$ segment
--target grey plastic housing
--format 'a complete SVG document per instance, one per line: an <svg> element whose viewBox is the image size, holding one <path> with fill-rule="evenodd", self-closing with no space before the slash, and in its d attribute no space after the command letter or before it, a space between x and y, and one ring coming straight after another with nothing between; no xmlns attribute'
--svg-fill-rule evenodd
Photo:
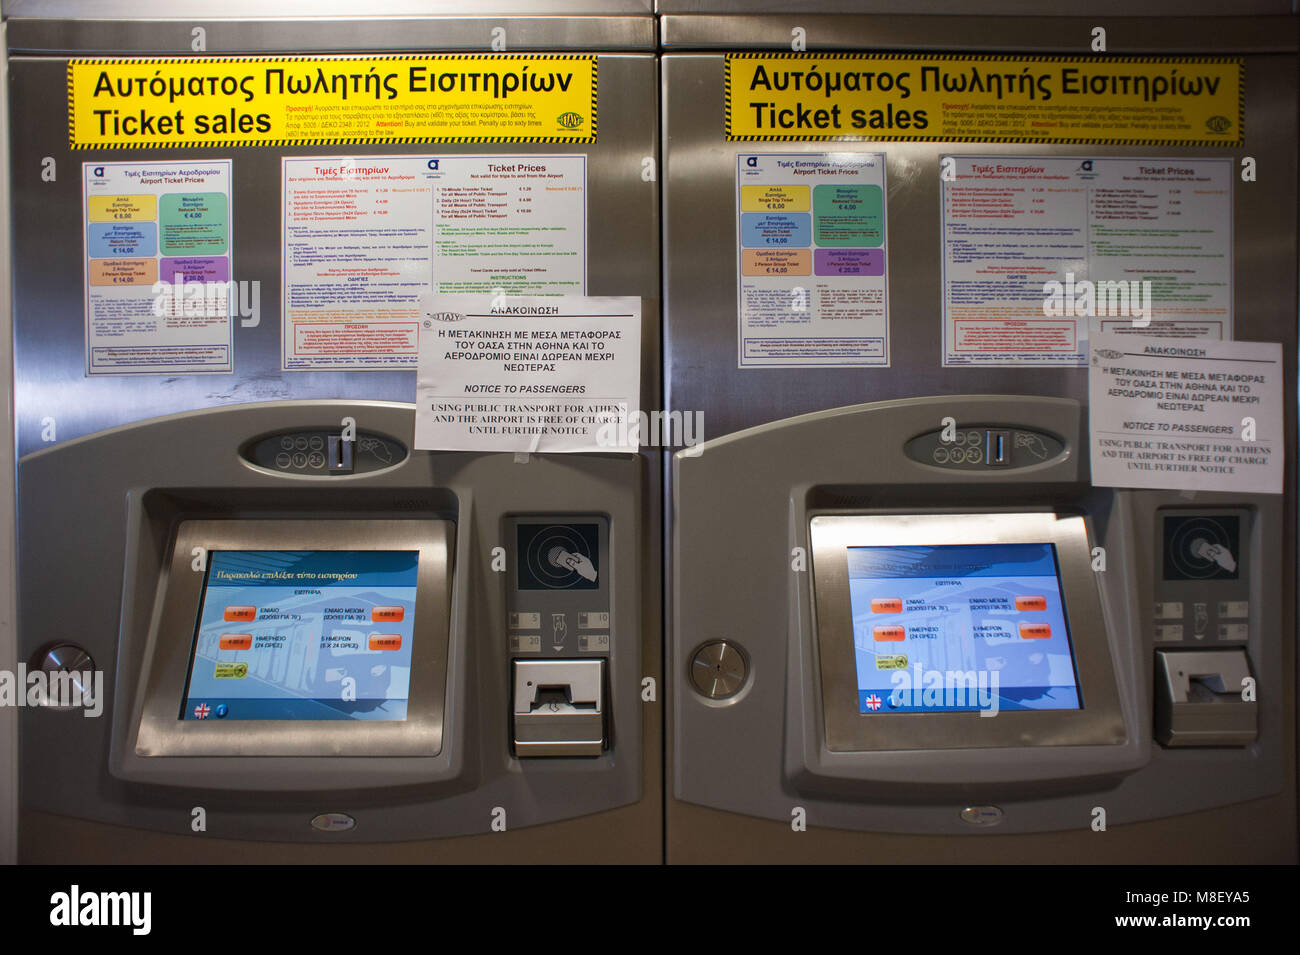
<svg viewBox="0 0 1300 955"><path fill-rule="evenodd" d="M804 415L735 433L674 456L668 651L670 768L674 794L686 802L788 822L795 807L805 809L808 825L885 832L1027 832L1086 827L1101 793L1111 823L1153 818L1242 801L1281 791L1284 757L1281 608L1260 595L1281 592L1280 497L1116 490L1090 487L1086 453L1086 422L1079 403L1066 399L966 395L881 402ZM1081 513L1106 563L1095 579L1127 738L1123 745L998 748L831 753L825 742L817 635L813 630L811 574L795 569L799 554L810 554L809 521L813 515L1038 511ZM1229 503L1256 511L1249 547L1254 568L1248 653L1259 680L1259 743L1238 749L1164 750L1153 744L1152 581L1158 569L1157 508L1223 507ZM903 452L908 441L935 428L948 415L958 422L1034 429L1061 436L1064 451L1041 464L1000 470L964 471L921 464ZM717 639L740 645L750 662L748 682L728 700L709 700L693 690L688 665L696 648ZM963 806L996 804L1005 814L997 827L974 827L960 819Z"/></svg>
<svg viewBox="0 0 1300 955"><path fill-rule="evenodd" d="M523 463L510 454L415 452L388 470L352 475L278 475L250 465L238 452L249 439L285 429L327 427L350 415L361 428L401 437L413 433L414 406L386 402L316 400L245 405L181 414L118 428L25 457L19 465L21 658L30 660L51 643L72 640L87 649L105 675L106 707L101 717L29 707L22 712L22 805L48 813L190 835L192 807L205 807L208 834L225 838L331 842L409 840L489 831L494 807L504 807L511 828L575 818L635 802L642 797L641 663L644 614L657 615L656 595L643 593L642 572L650 459L633 455L531 456ZM129 744L139 717L147 640L172 531L181 520L307 520L452 519L456 526L442 747L435 757L190 757L168 759L136 755ZM493 547L513 548L505 531L509 517L553 514L597 514L610 522L608 567L612 597L606 710L613 744L597 757L522 761L510 754L511 684L502 574L492 570ZM349 813L357 825L349 831L318 832L309 821L326 811Z"/></svg>

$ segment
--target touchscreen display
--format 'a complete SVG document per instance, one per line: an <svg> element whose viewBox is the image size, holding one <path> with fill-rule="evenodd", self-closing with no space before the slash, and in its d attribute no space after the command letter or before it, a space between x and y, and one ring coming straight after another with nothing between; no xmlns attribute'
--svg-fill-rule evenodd
<svg viewBox="0 0 1300 955"><path fill-rule="evenodd" d="M906 712L1030 710L1075 710L1082 706L1054 545L1046 543L917 546L867 546L846 548L855 649L859 711L863 714Z"/></svg>
<svg viewBox="0 0 1300 955"><path fill-rule="evenodd" d="M216 551L210 553L180 719L189 720L405 720L407 715L417 582L418 551Z"/></svg>

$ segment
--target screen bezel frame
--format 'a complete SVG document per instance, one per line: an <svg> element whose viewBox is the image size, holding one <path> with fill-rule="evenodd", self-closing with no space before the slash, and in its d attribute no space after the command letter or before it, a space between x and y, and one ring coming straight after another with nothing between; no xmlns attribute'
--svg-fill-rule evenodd
<svg viewBox="0 0 1300 955"><path fill-rule="evenodd" d="M434 520L189 520L178 523L163 580L146 657L149 667L134 748L136 755L148 757L217 756L437 756L442 748L450 620L453 523ZM207 561L199 571L192 569L194 548L215 551L417 551L418 561L410 682L406 720L186 720L178 717L188 695L188 680L207 575Z"/></svg>
<svg viewBox="0 0 1300 955"><path fill-rule="evenodd" d="M1091 556L1087 527L1083 516L1046 512L1002 513L902 514L823 514L810 517L812 608L814 634L820 657L821 696L826 748L833 752L847 752L1045 746L1119 745L1127 740ZM1071 710L1007 710L988 718L976 711L870 714L860 713L848 572L848 547L1014 544L1054 544L1061 593L1082 708Z"/></svg>

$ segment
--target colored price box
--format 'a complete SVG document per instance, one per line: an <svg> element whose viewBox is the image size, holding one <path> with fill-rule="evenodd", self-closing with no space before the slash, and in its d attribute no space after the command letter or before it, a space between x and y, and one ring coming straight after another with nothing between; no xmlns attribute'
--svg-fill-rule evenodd
<svg viewBox="0 0 1300 955"><path fill-rule="evenodd" d="M810 210L810 188L806 186L783 186L756 185L741 187L741 204L742 212L806 212Z"/></svg>
<svg viewBox="0 0 1300 955"><path fill-rule="evenodd" d="M814 209L816 220L816 244L820 246L841 247L880 247L884 241L884 202L882 189L876 185L849 185L829 184L817 186L814 190Z"/></svg>
<svg viewBox="0 0 1300 955"><path fill-rule="evenodd" d="M102 287L121 286L153 285L158 279L158 260L151 258L143 259L94 259L89 261L88 268L89 285Z"/></svg>
<svg viewBox="0 0 1300 955"><path fill-rule="evenodd" d="M96 259L153 256L157 251L157 223L150 221L135 223L131 222L113 223L91 223L88 229L88 246L89 256Z"/></svg>
<svg viewBox="0 0 1300 955"><path fill-rule="evenodd" d="M89 196L88 201L88 222L114 222L148 220L155 220L157 216L157 201L155 195L123 195Z"/></svg>
<svg viewBox="0 0 1300 955"><path fill-rule="evenodd" d="M885 270L885 260L884 251L880 249L817 249L815 255L815 274L819 276L882 276Z"/></svg>
<svg viewBox="0 0 1300 955"><path fill-rule="evenodd" d="M227 199L223 193L178 193L161 196L160 223L162 253L168 256L201 255L224 255L227 251Z"/></svg>
<svg viewBox="0 0 1300 955"><path fill-rule="evenodd" d="M812 229L811 216L807 213L776 214L772 213L743 213L741 219L742 245L747 248L768 248L772 247L805 248L810 246Z"/></svg>
<svg viewBox="0 0 1300 955"><path fill-rule="evenodd" d="M229 259L223 257L187 257L165 258L161 259L161 280L171 284L200 282L205 283L225 282L229 280Z"/></svg>
<svg viewBox="0 0 1300 955"><path fill-rule="evenodd" d="M812 259L809 249L744 249L742 253L742 271L745 276L776 276L811 275Z"/></svg>

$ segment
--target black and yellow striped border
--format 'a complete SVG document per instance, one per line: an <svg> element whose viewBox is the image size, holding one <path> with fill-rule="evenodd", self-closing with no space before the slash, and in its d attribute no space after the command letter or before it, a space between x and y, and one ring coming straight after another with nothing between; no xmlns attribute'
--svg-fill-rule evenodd
<svg viewBox="0 0 1300 955"><path fill-rule="evenodd" d="M724 132L728 142L797 142L802 141L948 143L991 143L1203 148L1208 147L1235 148L1245 145L1245 99L1246 81L1244 59L1233 57L1152 56L1066 56L1046 55L922 53L841 53L758 51L729 53L724 57ZM970 137L897 135L881 136L836 134L823 136L803 134L759 136L732 136L731 66L732 60L752 60L756 59L907 60L927 60L972 62L1006 60L1028 63L1103 63L1236 65L1238 69L1238 135L1235 140L1219 139L1194 140L1184 139L1078 138L1050 137Z"/></svg>
<svg viewBox="0 0 1300 955"><path fill-rule="evenodd" d="M69 60L66 71L68 136L70 150L99 150L227 148L258 148L339 145L406 145L428 143L525 143L596 144L598 135L599 56L594 54L467 53L430 54L365 55L343 56L313 55L211 57L205 56L78 58ZM590 127L584 134L510 137L495 136L391 137L329 137L298 139L236 140L191 140L163 143L79 143L75 141L74 112L73 67L88 65L132 65L141 66L195 62L218 64L264 64L272 62L344 62L352 60L411 62L416 61L489 60L506 59L546 62L563 61L588 61L591 65Z"/></svg>

